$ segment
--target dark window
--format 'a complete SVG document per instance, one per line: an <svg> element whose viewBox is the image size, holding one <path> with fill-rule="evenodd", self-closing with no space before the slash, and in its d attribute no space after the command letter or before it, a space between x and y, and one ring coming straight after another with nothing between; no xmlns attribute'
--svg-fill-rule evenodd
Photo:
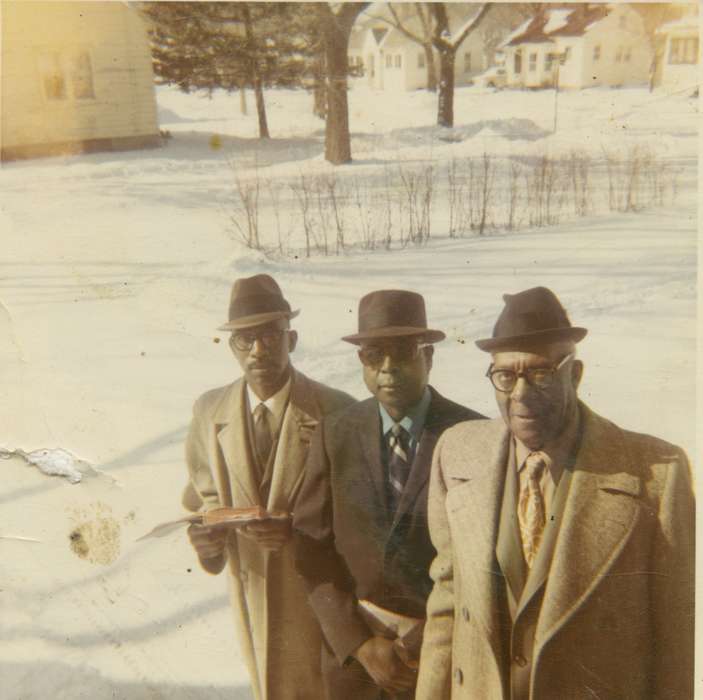
<svg viewBox="0 0 703 700"><path fill-rule="evenodd" d="M423 53L419 53L418 56L417 67L421 69L426 67L425 66L425 56L424 51Z"/></svg>
<svg viewBox="0 0 703 700"><path fill-rule="evenodd" d="M699 47L699 39L694 37L692 38L672 38L670 42L669 61L670 64L693 64L697 63Z"/></svg>
<svg viewBox="0 0 703 700"><path fill-rule="evenodd" d="M92 67L89 52L83 51L72 56L70 62L70 73L73 90L73 96L77 99L86 99L95 97L93 85Z"/></svg>
<svg viewBox="0 0 703 700"><path fill-rule="evenodd" d="M601 48L600 45L596 45L593 50L593 61L595 62L599 61L601 52Z"/></svg>

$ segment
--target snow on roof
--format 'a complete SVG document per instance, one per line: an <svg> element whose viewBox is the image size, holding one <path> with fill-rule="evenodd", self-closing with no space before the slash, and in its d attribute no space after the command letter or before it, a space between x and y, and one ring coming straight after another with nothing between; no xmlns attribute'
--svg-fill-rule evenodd
<svg viewBox="0 0 703 700"><path fill-rule="evenodd" d="M558 9L556 10L550 11L547 22L543 29L545 35L564 27L567 23L569 16L574 10L568 9Z"/></svg>
<svg viewBox="0 0 703 700"><path fill-rule="evenodd" d="M498 46L499 49L505 48L507 46L517 37L523 34L527 29L532 22L534 18L529 18L521 24L514 30L508 34L505 38Z"/></svg>
<svg viewBox="0 0 703 700"><path fill-rule="evenodd" d="M581 36L595 23L606 17L612 8L602 5L573 8L557 8L545 10L522 25L505 40L501 47L518 45L525 43L542 43L552 41L553 37L562 36Z"/></svg>

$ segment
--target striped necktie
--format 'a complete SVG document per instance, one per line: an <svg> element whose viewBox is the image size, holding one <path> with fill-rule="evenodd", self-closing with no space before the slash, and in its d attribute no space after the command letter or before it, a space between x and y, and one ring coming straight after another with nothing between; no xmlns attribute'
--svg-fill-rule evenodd
<svg viewBox="0 0 703 700"><path fill-rule="evenodd" d="M401 425L394 423L391 429L389 439L389 477L392 511L397 509L408 476L409 466L409 434Z"/></svg>
<svg viewBox="0 0 703 700"><path fill-rule="evenodd" d="M540 484L540 479L547 465L548 457L542 452L534 452L529 454L525 462L526 473L527 477L520 492L518 507L518 518L524 555L528 568L532 567L538 551L546 522L545 506Z"/></svg>

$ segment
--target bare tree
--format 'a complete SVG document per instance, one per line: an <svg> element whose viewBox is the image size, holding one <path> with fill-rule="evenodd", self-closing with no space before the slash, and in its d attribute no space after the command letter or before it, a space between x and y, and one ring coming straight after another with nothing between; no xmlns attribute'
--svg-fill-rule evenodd
<svg viewBox="0 0 703 700"><path fill-rule="evenodd" d="M435 20L432 42L439 54L440 61L438 108L437 125L452 128L454 120L454 112L453 108L455 77L454 73L456 53L469 34L478 26L490 7L490 3L483 3L474 17L466 23L456 37L452 37L449 25L446 3L440 2L429 4Z"/></svg>

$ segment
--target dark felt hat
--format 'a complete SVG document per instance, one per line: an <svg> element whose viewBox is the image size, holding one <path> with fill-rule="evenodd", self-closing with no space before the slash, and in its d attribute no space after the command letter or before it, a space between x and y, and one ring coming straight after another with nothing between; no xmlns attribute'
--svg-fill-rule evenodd
<svg viewBox="0 0 703 700"><path fill-rule="evenodd" d="M518 350L532 345L566 341L579 342L587 333L587 329L572 326L566 312L553 292L543 287L537 287L515 294L504 294L505 305L494 327L492 338L477 340L476 344L482 351L491 352L506 350Z"/></svg>
<svg viewBox="0 0 703 700"><path fill-rule="evenodd" d="M358 333L343 337L345 341L358 345L364 342L377 339L407 337L421 337L423 342L434 343L444 339L446 335L441 331L428 328L424 300L421 295L411 291L395 290L378 290L365 295L359 302L358 317Z"/></svg>
<svg viewBox="0 0 703 700"><path fill-rule="evenodd" d="M277 283L270 275L260 274L247 278L241 278L235 281L231 293L229 309L229 321L218 328L218 330L233 331L256 326L280 319L291 319L299 314L299 310L291 311L290 305L285 299Z"/></svg>

